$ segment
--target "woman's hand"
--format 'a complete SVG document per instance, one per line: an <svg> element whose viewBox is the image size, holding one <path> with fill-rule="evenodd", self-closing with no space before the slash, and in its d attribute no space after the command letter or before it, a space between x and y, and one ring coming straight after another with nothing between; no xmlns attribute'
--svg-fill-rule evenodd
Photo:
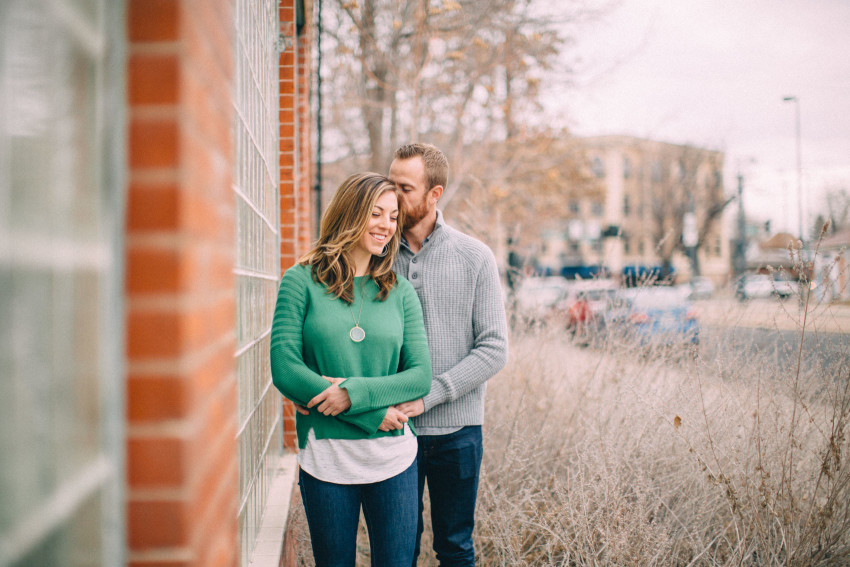
<svg viewBox="0 0 850 567"><path fill-rule="evenodd" d="M317 411L327 416L335 416L347 410L351 407L351 402L347 391L338 386L346 379L342 378L333 378L322 376L332 384L329 387L315 397L307 404L307 408L311 408L316 407Z"/></svg>
<svg viewBox="0 0 850 567"><path fill-rule="evenodd" d="M382 431L389 431L402 429L405 423L407 423L409 419L407 415L395 407L389 407L385 416L379 428Z"/></svg>

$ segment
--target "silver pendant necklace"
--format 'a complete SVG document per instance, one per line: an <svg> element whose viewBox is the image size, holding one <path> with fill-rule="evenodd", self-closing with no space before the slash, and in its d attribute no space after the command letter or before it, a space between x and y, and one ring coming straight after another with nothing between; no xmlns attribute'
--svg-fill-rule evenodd
<svg viewBox="0 0 850 567"><path fill-rule="evenodd" d="M363 291L363 287L361 285L361 303L358 316L355 320L351 306L351 304L348 304L349 309L355 324L350 330L349 333L351 340L358 343L363 341L366 335L364 330L359 325L359 321L362 320L362 313L363 305L365 302Z"/></svg>

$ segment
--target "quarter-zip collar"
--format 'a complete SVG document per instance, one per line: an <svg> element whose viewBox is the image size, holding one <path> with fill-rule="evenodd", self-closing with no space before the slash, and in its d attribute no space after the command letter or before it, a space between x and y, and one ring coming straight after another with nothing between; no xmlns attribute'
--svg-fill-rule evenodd
<svg viewBox="0 0 850 567"><path fill-rule="evenodd" d="M442 232L441 230L444 225L443 215L440 209L436 209L436 220L434 228L430 234L424 239L420 252L425 249L426 245ZM410 247L402 231L401 238L401 245L409 252L414 255L415 255Z"/></svg>

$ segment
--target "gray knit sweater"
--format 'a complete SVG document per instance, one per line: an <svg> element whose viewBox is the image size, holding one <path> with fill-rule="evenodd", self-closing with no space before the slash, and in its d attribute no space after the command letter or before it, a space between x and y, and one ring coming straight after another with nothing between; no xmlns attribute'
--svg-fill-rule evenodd
<svg viewBox="0 0 850 567"><path fill-rule="evenodd" d="M483 424L485 383L506 364L508 347L506 318L498 271L494 255L488 247L479 241L445 224L441 212L437 211L437 225L416 255L403 241L394 266L396 272L407 278L414 287L421 302L432 364L433 378L430 393L424 398L425 412L414 419L414 425L423 435L443 429Z"/></svg>

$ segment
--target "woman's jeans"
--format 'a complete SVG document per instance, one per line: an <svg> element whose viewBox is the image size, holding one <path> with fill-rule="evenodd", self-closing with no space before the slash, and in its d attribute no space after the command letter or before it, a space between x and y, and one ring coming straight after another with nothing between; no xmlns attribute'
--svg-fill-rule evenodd
<svg viewBox="0 0 850 567"><path fill-rule="evenodd" d="M354 567L356 555L356 542L361 505L368 530L371 550L371 566L376 567L395 567L411 565L413 560L418 516L418 485L417 464L415 460L413 464L403 472L384 481L368 484L342 485L322 481L301 470L299 474L299 485L308 523L316 567Z"/></svg>

